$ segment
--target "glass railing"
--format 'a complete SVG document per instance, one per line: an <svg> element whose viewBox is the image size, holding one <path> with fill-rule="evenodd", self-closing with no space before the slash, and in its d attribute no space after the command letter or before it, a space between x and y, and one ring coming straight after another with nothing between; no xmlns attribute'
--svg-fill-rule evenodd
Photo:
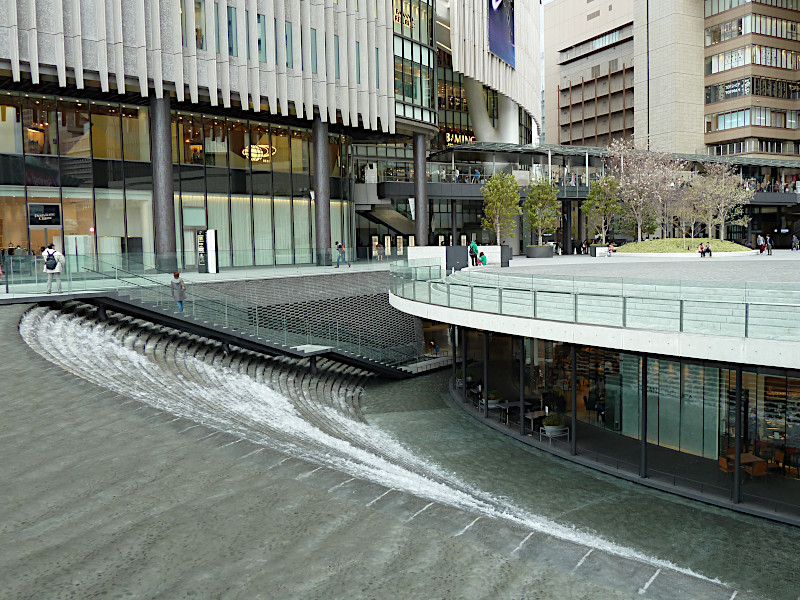
<svg viewBox="0 0 800 600"><path fill-rule="evenodd" d="M174 311L173 317L199 320L215 326L228 328L244 335L252 335L269 342L291 346L310 344L330 347L369 360L391 365L409 362L419 355L419 348L414 344L387 347L378 334L373 334L365 328L347 329L340 327L334 315L320 314L316 320L299 311L294 311L292 303L280 305L260 305L221 289L184 279L187 288L182 313L178 309L170 284L172 273L161 274L151 265L136 263L128 270L113 262L108 262L97 256L90 260L84 261L81 272L73 273L69 281L75 289L109 290L141 303L157 307L166 307Z"/></svg>
<svg viewBox="0 0 800 600"><path fill-rule="evenodd" d="M390 265L392 293L403 298L431 304L488 313L573 323L686 333L794 341L800 338L800 285L781 283L713 282L508 274L467 271L444 275L441 266L422 265L407 261L395 261Z"/></svg>
<svg viewBox="0 0 800 600"><path fill-rule="evenodd" d="M206 273L199 267L196 254L110 253L91 254L65 253L60 279L62 291L69 293L105 289L109 284L109 276L125 278L133 274L153 276L166 281L176 269L187 277L195 279L199 277L204 281L228 280L232 278L260 278L278 275L302 274L336 266L338 253L332 248L326 267L318 267L316 248L304 248L291 250L271 249L260 251L225 252L218 253L218 273ZM44 259L39 255L17 254L0 253L0 293L27 294L38 294L46 290L48 276L44 269ZM358 249L348 248L340 265L352 264L354 268L375 268L369 264L374 262L368 248ZM54 275L52 291L58 290L58 277Z"/></svg>

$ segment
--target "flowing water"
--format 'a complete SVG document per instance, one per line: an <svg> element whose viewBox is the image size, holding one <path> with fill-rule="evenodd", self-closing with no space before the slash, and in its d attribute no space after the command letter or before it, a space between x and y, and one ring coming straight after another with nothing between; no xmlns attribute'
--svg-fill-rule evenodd
<svg viewBox="0 0 800 600"><path fill-rule="evenodd" d="M778 600L799 598L794 568L800 555L800 538L797 529L747 517L651 491L560 460L512 441L476 422L447 401L447 374L439 373L403 382L369 383L359 398L366 423L344 408L347 402L325 402L300 389L294 396L277 393L264 372L210 363L192 352L188 339L161 347L122 343L120 329L37 307L21 320L20 335L39 353L89 381L162 410L364 480L477 515L501 520L538 532L662 568L716 580Z"/></svg>
<svg viewBox="0 0 800 600"><path fill-rule="evenodd" d="M367 385L361 401L362 411L368 423L390 434L418 456L428 458L469 485L492 492L495 496L540 518L574 530L576 536L590 544L597 537L640 554L658 558L743 589L749 589L773 599L800 600L800 581L797 576L800 557L800 532L797 528L743 515L642 487L563 460L515 441L476 421L448 399L448 371L407 381Z"/></svg>

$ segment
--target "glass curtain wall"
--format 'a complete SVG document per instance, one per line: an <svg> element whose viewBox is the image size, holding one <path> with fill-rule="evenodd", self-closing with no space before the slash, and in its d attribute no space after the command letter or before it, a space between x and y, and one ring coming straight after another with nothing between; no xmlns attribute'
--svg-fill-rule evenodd
<svg viewBox="0 0 800 600"><path fill-rule="evenodd" d="M98 252L100 260L98 268L107 264L119 266L135 257L141 263L142 255L153 251L152 190L150 171L149 124L147 108L107 102L92 102L4 91L0 97L0 244L9 255L8 245L13 245L16 254L40 253L43 246L52 242L69 257L91 258ZM67 261L67 269L80 269L79 259Z"/></svg>

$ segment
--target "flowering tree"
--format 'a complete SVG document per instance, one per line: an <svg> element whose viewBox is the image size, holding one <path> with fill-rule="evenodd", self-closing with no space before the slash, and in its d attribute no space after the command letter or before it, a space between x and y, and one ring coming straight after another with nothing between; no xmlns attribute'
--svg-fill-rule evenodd
<svg viewBox="0 0 800 600"><path fill-rule="evenodd" d="M607 235L615 216L621 212L622 208L619 199L619 184L614 176L605 176L600 179L591 183L587 199L581 206L590 223L594 224L602 239L602 244L606 244Z"/></svg>
<svg viewBox="0 0 800 600"><path fill-rule="evenodd" d="M521 211L519 204L520 199L517 181L512 174L494 173L486 182L482 188L482 192L484 200L483 207L484 214L481 223L483 229L495 232L498 246L500 245L502 233L513 237L517 218Z"/></svg>
<svg viewBox="0 0 800 600"><path fill-rule="evenodd" d="M538 244L543 245L543 234L555 230L558 226L560 215L560 207L557 195L557 189L549 180L539 179L528 187L525 199L522 208L523 214L531 230L531 244L533 244L534 231L538 236Z"/></svg>
<svg viewBox="0 0 800 600"><path fill-rule="evenodd" d="M670 203L675 199L674 186L678 174L684 167L680 162L673 159L668 155L635 148L632 143L616 139L609 148L609 167L619 184L619 199L629 219L636 224L636 241L641 241L644 224L649 220L657 220L666 229L667 218L671 219Z"/></svg>

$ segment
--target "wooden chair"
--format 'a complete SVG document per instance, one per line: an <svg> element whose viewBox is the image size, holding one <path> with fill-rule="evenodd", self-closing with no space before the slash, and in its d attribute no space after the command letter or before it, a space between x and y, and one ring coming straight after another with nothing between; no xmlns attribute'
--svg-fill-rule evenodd
<svg viewBox="0 0 800 600"><path fill-rule="evenodd" d="M720 469L724 472L729 473L733 473L734 469L733 465L729 464L728 458L724 456L720 456L719 459Z"/></svg>
<svg viewBox="0 0 800 600"><path fill-rule="evenodd" d="M766 461L759 461L746 466L746 471L753 477L759 477L766 476L767 472L767 465Z"/></svg>
<svg viewBox="0 0 800 600"><path fill-rule="evenodd" d="M776 450L773 455L772 459L767 465L767 469L771 471L775 470L779 470L783 471L785 468L785 454L783 450Z"/></svg>

